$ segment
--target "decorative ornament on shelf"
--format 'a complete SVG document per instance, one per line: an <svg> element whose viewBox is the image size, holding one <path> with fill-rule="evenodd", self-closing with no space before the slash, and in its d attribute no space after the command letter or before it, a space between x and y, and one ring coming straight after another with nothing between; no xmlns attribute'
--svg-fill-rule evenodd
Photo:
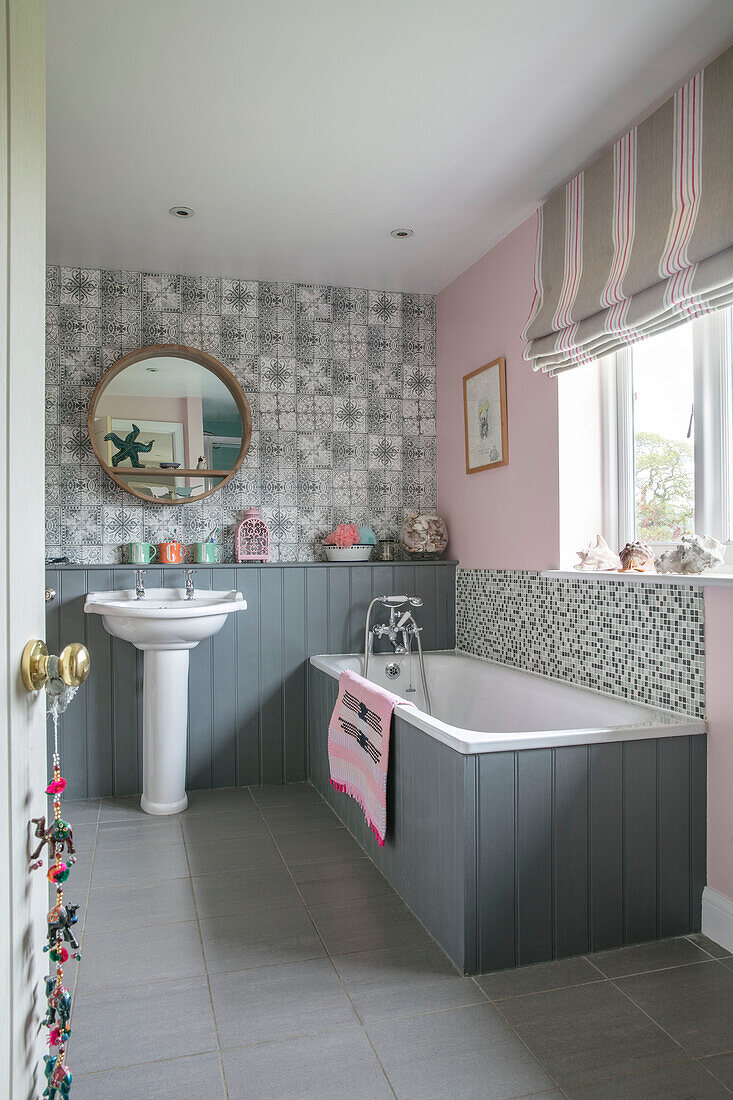
<svg viewBox="0 0 733 1100"><path fill-rule="evenodd" d="M640 540L626 544L619 553L621 564L621 572L656 573L655 560L654 554L649 545Z"/></svg>
<svg viewBox="0 0 733 1100"><path fill-rule="evenodd" d="M140 469L144 468L138 457L139 453L148 453L152 450L154 439L145 444L136 441L140 431L139 427L133 423L132 429L124 439L114 432L110 432L104 436L105 441L111 441L118 449L111 459L112 467L118 467L120 463L129 458L132 467Z"/></svg>
<svg viewBox="0 0 733 1100"><path fill-rule="evenodd" d="M656 562L656 568L659 573L698 574L709 568L724 564L724 549L722 543L712 536L702 536L692 533L682 535L678 544L672 549L664 552Z"/></svg>
<svg viewBox="0 0 733 1100"><path fill-rule="evenodd" d="M371 527L345 523L341 523L328 535L323 540L323 547L327 560L331 562L349 562L368 561L376 544L376 536Z"/></svg>
<svg viewBox="0 0 733 1100"><path fill-rule="evenodd" d="M237 562L251 561L256 562L268 562L270 557L270 533L268 527L260 517L259 508L251 506L245 509L243 519L237 529L235 544L235 557Z"/></svg>
<svg viewBox="0 0 733 1100"><path fill-rule="evenodd" d="M602 535L598 534L594 541L590 542L586 550L580 550L576 552L580 561L573 567L578 570L591 571L619 571L622 567L619 555L611 549Z"/></svg>
<svg viewBox="0 0 733 1100"><path fill-rule="evenodd" d="M208 467L207 462L204 456L200 456L197 463L197 470L206 470Z"/></svg>
<svg viewBox="0 0 733 1100"><path fill-rule="evenodd" d="M405 517L400 537L401 546L413 558L437 558L445 551L448 541L448 535L445 523L441 517L433 514L426 514L410 513Z"/></svg>

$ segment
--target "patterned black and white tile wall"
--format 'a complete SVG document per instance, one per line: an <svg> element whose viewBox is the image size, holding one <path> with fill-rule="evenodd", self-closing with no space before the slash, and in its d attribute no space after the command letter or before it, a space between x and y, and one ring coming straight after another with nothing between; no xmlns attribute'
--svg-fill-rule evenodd
<svg viewBox="0 0 733 1100"><path fill-rule="evenodd" d="M457 647L472 654L645 703L705 717L704 609L702 588L644 583L618 583L589 579L544 578L537 572L482 569L459 569L457 573Z"/></svg>
<svg viewBox="0 0 733 1100"><path fill-rule="evenodd" d="M274 561L309 560L319 556L319 539L338 522L370 523L380 536L397 533L406 510L434 510L436 491L435 416L435 296L346 288L51 266L47 273L47 557L65 556L82 563L117 562L120 543L143 539L154 543L177 529L179 540L192 543L213 530L232 560L235 525L245 505L259 505L272 533ZM96 462L87 434L86 417L92 390L104 370L126 352L155 343L180 343L205 350L223 361L241 382L253 409L253 441L242 471L222 491L197 504L165 508L136 501L110 481Z"/></svg>

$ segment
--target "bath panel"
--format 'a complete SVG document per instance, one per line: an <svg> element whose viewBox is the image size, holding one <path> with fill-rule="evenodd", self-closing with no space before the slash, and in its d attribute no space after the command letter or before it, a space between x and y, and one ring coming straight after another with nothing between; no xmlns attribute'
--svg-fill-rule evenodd
<svg viewBox="0 0 733 1100"><path fill-rule="evenodd" d="M385 847L379 848L357 802L329 787L327 729L339 685L334 676L310 663L308 776L377 866L458 967L468 974L503 969L699 931L705 870L705 820L706 737L700 733L634 739L634 729L615 742L462 753L396 713L388 778L388 831Z"/></svg>

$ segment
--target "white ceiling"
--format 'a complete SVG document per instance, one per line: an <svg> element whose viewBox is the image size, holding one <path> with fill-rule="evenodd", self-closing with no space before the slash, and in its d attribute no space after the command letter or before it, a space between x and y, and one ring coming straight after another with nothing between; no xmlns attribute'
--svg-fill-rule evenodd
<svg viewBox="0 0 733 1100"><path fill-rule="evenodd" d="M437 292L532 212L544 197L733 37L733 2L727 0L322 0L47 0L48 98L48 253L50 263L286 280ZM166 214L173 203L194 207L198 216L188 223ZM412 240L393 240L388 233L399 225L415 229Z"/></svg>

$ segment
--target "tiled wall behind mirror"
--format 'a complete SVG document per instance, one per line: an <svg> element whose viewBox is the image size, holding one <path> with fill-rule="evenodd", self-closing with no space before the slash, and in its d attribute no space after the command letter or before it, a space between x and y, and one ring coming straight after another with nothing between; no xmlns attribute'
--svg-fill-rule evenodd
<svg viewBox="0 0 733 1100"><path fill-rule="evenodd" d="M225 560L233 560L233 534L244 506L259 505L271 531L273 561L306 561L319 557L319 539L338 522L371 523L379 536L398 533L405 511L435 509L435 296L346 288L51 266L47 271L46 472L47 557L66 555L73 561L90 564L119 562L121 544L138 539L155 543L175 532L185 544L213 534L223 544ZM250 451L241 472L222 490L196 505L150 506L122 491L102 472L89 443L86 416L93 388L104 370L128 351L155 343L180 343L209 352L230 368L246 392L252 409L254 430Z"/></svg>

